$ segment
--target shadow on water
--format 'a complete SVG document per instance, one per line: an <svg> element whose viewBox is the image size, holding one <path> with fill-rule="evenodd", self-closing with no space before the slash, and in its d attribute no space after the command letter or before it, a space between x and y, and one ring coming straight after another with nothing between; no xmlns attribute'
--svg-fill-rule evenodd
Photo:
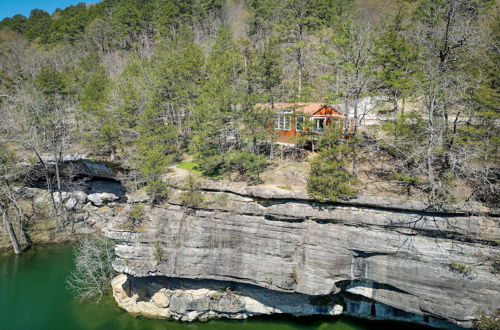
<svg viewBox="0 0 500 330"><path fill-rule="evenodd" d="M73 298L66 288L65 280L73 267L73 253L71 244L35 247L20 256L10 255L0 256L0 328L5 330L16 329L24 330L41 329L60 330L97 329L102 330L125 329L150 330L164 329L175 330L226 330L230 329L247 330L303 330L307 329L328 330L396 329L429 329L422 326L405 323L371 321L345 317L296 317L289 315L280 315L255 317L245 320L213 320L205 322L184 323L175 321L156 320L133 316L117 307L112 297L106 297L98 303L83 302Z"/></svg>

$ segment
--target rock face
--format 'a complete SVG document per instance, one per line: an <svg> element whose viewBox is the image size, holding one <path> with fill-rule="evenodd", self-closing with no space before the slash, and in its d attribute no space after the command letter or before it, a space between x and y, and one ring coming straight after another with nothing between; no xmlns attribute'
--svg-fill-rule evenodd
<svg viewBox="0 0 500 330"><path fill-rule="evenodd" d="M190 321L224 317L234 319L243 319L249 316L276 313L288 313L296 315L309 315L314 314L337 315L342 313L343 307L335 303L335 298L328 299L320 305L316 304L306 295L271 291L255 286L243 284L215 281L162 278L136 278L121 274L112 281L113 294L119 306L131 313L148 317L163 318L170 318L183 321Z"/></svg>
<svg viewBox="0 0 500 330"><path fill-rule="evenodd" d="M75 240L80 234L87 234L98 232L106 225L107 221L115 216L116 209L108 206L95 206L90 202L86 193L82 191L61 192L50 193L43 189L23 187L16 190L21 197L18 202L21 209L28 220L25 224L25 230L31 242L20 241L23 246L42 244L59 243L71 241ZM61 225L61 221L54 217L52 213L52 201L64 207L67 212L65 220L67 225ZM0 228L0 254L7 252L11 249L11 244L6 232Z"/></svg>
<svg viewBox="0 0 500 330"><path fill-rule="evenodd" d="M174 191L168 203L160 207L146 208L141 223L132 229L127 226L127 206L111 220L104 234L115 240L117 258L113 265L117 271L131 275L130 279L155 276L160 282L153 286L155 293L167 288L163 282L169 278L200 279L241 283L261 288L271 295L289 294L317 299L323 296L341 296L345 313L366 317L404 319L443 326L439 319L469 328L482 312L491 313L500 306L500 278L491 267L499 257L498 241L500 237L497 217L490 214L470 215L464 210L458 209L445 213L423 211L420 203L389 201L377 204L377 199L360 199L350 203L319 204L307 199L300 199L300 193L288 197L284 191L269 193L254 189L247 195L244 189L212 186L204 192L205 202L197 210L181 206L180 191ZM184 291L166 295L162 302L170 301L170 305L162 307L149 298L150 308L159 308L158 316L186 319L212 317L206 313L214 307L196 293ZM117 288L128 279L121 277L114 282L115 296L123 308L135 313L148 314L140 309L144 299L134 298L135 290L121 291ZM185 301L202 304L204 308L171 309L172 298L181 295ZM256 311L237 312L221 309L216 315L253 315ZM304 308L305 313L316 314L316 310ZM200 295L210 295L209 288ZM237 299L245 305L243 296Z"/></svg>

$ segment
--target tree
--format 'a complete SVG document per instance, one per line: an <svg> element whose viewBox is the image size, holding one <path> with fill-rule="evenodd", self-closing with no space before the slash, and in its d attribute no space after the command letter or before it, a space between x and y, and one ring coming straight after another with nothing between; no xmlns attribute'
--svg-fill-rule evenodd
<svg viewBox="0 0 500 330"><path fill-rule="evenodd" d="M372 59L373 39L370 22L366 22L355 13L351 13L349 16L345 17L335 30L331 32L330 39L330 48L325 49L324 54L330 62L334 72L326 77L337 85L332 94L332 99L341 99L344 106L344 110L346 117L346 125L344 125L344 134L352 136L352 142L351 147L353 148L352 167L352 173L356 175L358 164L357 150L359 149L357 142L359 141L358 132L361 121L370 109L363 109L360 105L360 99L367 93L374 76ZM351 127L351 117L353 124Z"/></svg>
<svg viewBox="0 0 500 330"><path fill-rule="evenodd" d="M243 128L242 133L242 145L241 149L246 149L250 144L250 151L255 155L259 153L259 145L263 143L271 146L270 152L272 157L274 145L274 134L269 134L272 130L275 113L267 107L258 106L258 102L270 102L273 109L274 101L281 83L282 77L282 68L281 53L277 44L274 40L273 42L266 42L263 50L253 50L248 42L243 44L244 70L244 87L242 92L241 119ZM253 156L247 155L246 159L251 159Z"/></svg>
<svg viewBox="0 0 500 330"><path fill-rule="evenodd" d="M456 139L458 132L459 122L467 106L464 97L471 86L467 74L467 69L470 64L469 55L475 45L480 14L487 8L488 1L443 0L439 1L430 1L426 0L420 2L416 9L414 17L419 26L418 33L415 37L415 41L422 50L420 58L421 92L424 97L424 103L428 124L425 154L425 167L429 200L431 204L438 205L450 195L448 182L452 182L459 170L456 166L462 155L456 155L460 149L455 148ZM452 113L454 118L449 118Z"/></svg>
<svg viewBox="0 0 500 330"><path fill-rule="evenodd" d="M303 94L303 88L305 72L305 62L306 56L305 52L306 44L305 38L308 30L318 23L317 18L312 11L311 2L306 0L286 0L283 5L282 16L280 27L282 37L285 43L289 44L289 49L294 55L294 59L296 66L296 96L297 100L302 100Z"/></svg>
<svg viewBox="0 0 500 330"><path fill-rule="evenodd" d="M335 201L341 199L348 199L354 197L358 191L355 187L358 182L354 175L347 170L347 162L353 157L352 144L352 140L345 140L337 129L328 129L320 139L318 144L320 151L311 161L311 170L308 179L307 191L313 197L323 202L328 201Z"/></svg>
<svg viewBox="0 0 500 330"><path fill-rule="evenodd" d="M109 290L109 284L115 273L112 267L112 263L114 256L114 246L113 242L109 240L96 235L87 235L77 242L74 248L74 259L75 269L72 271L67 279L67 285L70 291L79 298L86 299L92 299L99 301Z"/></svg>
<svg viewBox="0 0 500 330"><path fill-rule="evenodd" d="M65 84L62 75L53 66L43 68L32 84L30 84L23 88L19 88L9 102L4 119L6 133L11 141L15 141L35 157L45 180L47 191L50 197L54 217L58 218L61 226L66 221L65 210L62 204L61 192L64 186L73 179L61 171L61 165L70 146L74 141L74 130L73 110L76 101L67 93ZM57 200L54 196L54 191L60 196Z"/></svg>
<svg viewBox="0 0 500 330"><path fill-rule="evenodd" d="M3 19L0 23L0 27L6 27L13 31L17 32L17 33L21 34L25 31L27 19L25 16L18 14L16 15L15 15L11 18L7 18Z"/></svg>
<svg viewBox="0 0 500 330"><path fill-rule="evenodd" d="M167 42L159 46L153 58L155 65L153 72L153 81L151 101L151 106L162 113L165 122L177 128L179 134L175 142L176 146L180 149L186 147L189 133L189 128L188 123L194 111L205 77L203 70L205 60L202 49L194 43L191 35L186 31L180 31L183 33L177 38Z"/></svg>
<svg viewBox="0 0 500 330"><path fill-rule="evenodd" d="M13 185L23 177L23 170L16 166L16 155L6 143L0 143L0 213L2 217L4 226L7 232L15 254L21 254L24 247L30 243L26 234L24 226L25 216L19 204L19 193L14 189Z"/></svg>
<svg viewBox="0 0 500 330"><path fill-rule="evenodd" d="M183 191L180 197L182 204L190 208L197 208L201 206L204 200L204 197L201 191L201 184L200 179L190 174L184 182Z"/></svg>
<svg viewBox="0 0 500 330"><path fill-rule="evenodd" d="M219 174L223 166L226 154L241 147L240 128L238 121L240 111L239 106L241 98L241 90L242 58L228 28L224 27L219 31L214 45L208 57L205 68L207 77L204 85L201 90L200 96L191 123L193 133L191 147L195 154L195 158L203 171L208 174Z"/></svg>
<svg viewBox="0 0 500 330"><path fill-rule="evenodd" d="M80 98L80 119L83 124L82 130L82 134L87 144L98 154L105 153L109 155L111 161L115 161L115 156L120 139L119 132L119 126L116 121L117 116L112 114L107 110L108 100L110 92L111 83L106 75L105 69L98 62L96 57L91 56L82 60L81 65L84 71L79 73L88 80L84 84L82 94Z"/></svg>
<svg viewBox="0 0 500 330"><path fill-rule="evenodd" d="M160 35L167 37L174 37L184 24L189 23L192 18L193 12L193 2L184 0L179 1L171 0L159 0L155 1L154 20L156 29Z"/></svg>
<svg viewBox="0 0 500 330"><path fill-rule="evenodd" d="M272 107L276 99L279 98L279 89L281 86L283 78L283 68L282 53L279 47L277 40L271 39L266 42L262 50L258 53L256 62L251 69L253 69L255 77L255 83L259 86L264 95L260 94L263 101L271 103Z"/></svg>
<svg viewBox="0 0 500 330"><path fill-rule="evenodd" d="M133 162L141 177L145 181L148 191L152 197L153 202L158 202L166 198L168 194L168 185L163 181L163 177L167 172L168 167L173 161L179 157L180 151L177 147L175 141L178 136L178 131L175 126L167 124L159 113L155 109L148 107L140 117L137 129L139 136L133 145Z"/></svg>
<svg viewBox="0 0 500 330"><path fill-rule="evenodd" d="M415 63L418 58L418 54L414 46L411 45L405 34L408 29L403 23L403 19L406 14L400 6L399 10L386 26L383 32L375 42L375 46L374 50L375 56L374 63L380 68L376 75L380 83L379 89L392 101L395 119L398 114L398 100L403 97L403 104L405 99L411 92L414 87L415 81L413 76L416 70Z"/></svg>
<svg viewBox="0 0 500 330"><path fill-rule="evenodd" d="M85 32L85 37L92 48L96 49L101 55L106 53L109 51L111 44L111 28L108 22L107 22L101 18L96 18L86 27Z"/></svg>
<svg viewBox="0 0 500 330"><path fill-rule="evenodd" d="M26 22L26 27L24 31L24 35L30 40L33 40L39 37L41 42L48 42L49 38L49 34L47 33L50 29L52 22L50 14L43 10L37 9L33 9L30 13L28 20Z"/></svg>

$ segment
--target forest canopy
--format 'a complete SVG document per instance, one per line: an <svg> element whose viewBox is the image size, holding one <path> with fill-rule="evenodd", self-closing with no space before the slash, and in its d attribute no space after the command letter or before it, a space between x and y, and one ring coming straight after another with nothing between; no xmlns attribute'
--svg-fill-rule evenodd
<svg viewBox="0 0 500 330"><path fill-rule="evenodd" d="M81 3L51 13L38 9L32 10L29 16L16 15L0 22L0 101L2 112L0 127L0 158L12 163L43 161L44 154L62 162L65 154L83 153L118 163L128 171L125 180L131 190L145 187L158 203L168 195L167 167L180 161L186 152L194 158L203 174L216 178L227 175L254 183L260 180L259 175L277 156L272 111L255 105L278 102L319 102L342 105L354 125L348 131L303 139L304 147L313 141L319 152L311 162L309 193L321 200L351 198L366 182L357 178L364 172L369 179L395 184L406 193L418 192L426 197L433 208L458 200L475 200L497 206L499 195L498 187L500 24L497 1L488 0L189 0L104 0L90 5ZM375 125L363 125L367 113L366 100L376 104L369 110L375 114L390 113ZM21 175L4 166L2 180L14 183ZM0 191L0 209L6 209L7 192Z"/></svg>

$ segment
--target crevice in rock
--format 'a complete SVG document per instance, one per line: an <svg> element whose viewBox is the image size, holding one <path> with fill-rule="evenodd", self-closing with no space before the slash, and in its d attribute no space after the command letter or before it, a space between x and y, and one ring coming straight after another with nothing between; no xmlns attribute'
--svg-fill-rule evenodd
<svg viewBox="0 0 500 330"><path fill-rule="evenodd" d="M202 210L208 212L216 212L220 213L262 217L266 220L273 221L279 221L295 223L310 220L322 224L337 224L354 227L365 228L378 228L382 230L388 230L397 231L402 235L413 236L418 235L427 237L454 240L467 243L474 243L491 246L495 246L499 245L496 241L476 239L466 235L451 231L450 229L426 229L417 227L418 221L404 222L387 225L376 225L357 223L351 223L337 219L332 219L316 218L308 216L302 217L280 216L272 214L262 214L251 212L241 212L219 208L209 208L200 207L191 209L196 210ZM402 215L408 214L415 215L423 221L426 221L420 213L400 211ZM434 214L431 215L435 218L440 218L442 219L432 221L437 222L441 221L448 222L447 217ZM170 201L168 204L182 207L186 207L184 205ZM404 232L400 229L406 229L411 232ZM300 203L300 201L294 201L294 203ZM462 215L454 215L458 217Z"/></svg>
<svg viewBox="0 0 500 330"><path fill-rule="evenodd" d="M239 192L229 189L202 188L201 190L206 192L225 193L233 194L242 197L249 198L258 204L264 207L269 207L275 205L279 205L292 202L305 204L320 208L334 208L339 206L348 207L365 208L363 209L386 211L397 211L403 213L415 214L416 213L423 216L434 216L451 218L452 217L457 217L477 215L482 215L494 217L500 217L499 213L492 212L488 213L477 212L475 213L462 210L452 211L445 211L433 210L430 206L425 209L416 209L400 207L394 207L386 205L379 205L375 204L352 201L319 202L311 198L296 199L292 198L274 197L270 197L266 198L260 197L246 193ZM176 187L177 189L181 189L180 187Z"/></svg>

